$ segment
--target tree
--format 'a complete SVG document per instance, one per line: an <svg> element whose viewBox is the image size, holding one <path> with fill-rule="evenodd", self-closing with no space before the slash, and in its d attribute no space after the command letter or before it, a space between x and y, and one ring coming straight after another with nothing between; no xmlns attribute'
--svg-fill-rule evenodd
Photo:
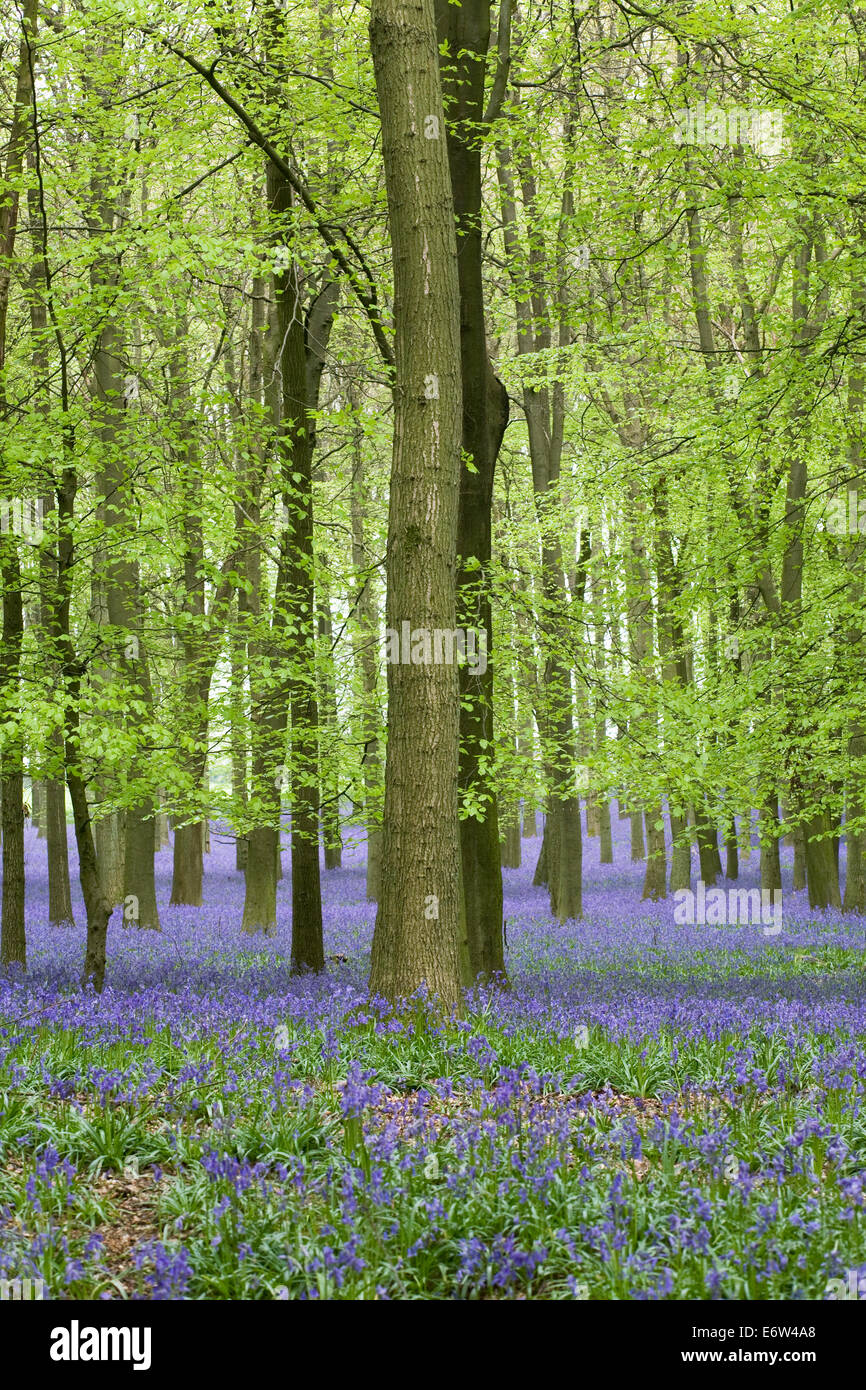
<svg viewBox="0 0 866 1390"><path fill-rule="evenodd" d="M388 530L386 622L396 632L408 620L413 632L453 631L455 626L456 558L462 419L459 292L455 230L432 0L373 0L370 35L382 127L382 147L394 268L395 413ZM381 891L373 939L370 988L391 1000L410 994L423 985L449 1010L459 1004L458 936L461 929L460 848L457 815L459 724L457 671L451 662L418 661L388 664L388 740L385 779Z"/></svg>

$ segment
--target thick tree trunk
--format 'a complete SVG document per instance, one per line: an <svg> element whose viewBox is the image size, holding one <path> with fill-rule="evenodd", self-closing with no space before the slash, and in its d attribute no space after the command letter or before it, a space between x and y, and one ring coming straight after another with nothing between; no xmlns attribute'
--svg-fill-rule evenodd
<svg viewBox="0 0 866 1390"><path fill-rule="evenodd" d="M251 830L247 838L246 888L242 922L242 931L250 933L276 934L276 875L275 871L277 834L275 826L258 826Z"/></svg>
<svg viewBox="0 0 866 1390"><path fill-rule="evenodd" d="M830 834L830 816L825 812L813 815L804 822L805 859L809 904L810 908L825 909L829 907L841 908L841 899L839 887L838 867L834 857L832 841Z"/></svg>
<svg viewBox="0 0 866 1390"><path fill-rule="evenodd" d="M125 813L113 812L96 823L94 827L95 843L95 850L103 883L103 893L115 907L123 902L124 886Z"/></svg>
<svg viewBox="0 0 866 1390"><path fill-rule="evenodd" d="M632 810L629 815L630 823L630 854L632 863L643 860L646 855L646 847L644 833L644 814L642 810Z"/></svg>
<svg viewBox="0 0 866 1390"><path fill-rule="evenodd" d="M505 837L501 843L501 857L502 867L512 869L519 869L521 865L521 844L520 825L517 812L513 812L506 818L505 829Z"/></svg>
<svg viewBox="0 0 866 1390"><path fill-rule="evenodd" d="M556 910L557 919L562 922L581 919L582 915L582 831L580 801L577 795L564 797L557 806L560 825L559 837L559 889Z"/></svg>
<svg viewBox="0 0 866 1390"><path fill-rule="evenodd" d="M387 560L387 626L398 631L405 620L415 628L454 630L456 614L457 519L462 437L460 307L455 230L432 0L373 0L370 34L382 126L383 155L393 258L396 362L394 437ZM459 700L456 669L445 663L388 664L388 724L381 891L372 948L370 990L394 1001L424 986L449 1010L460 1005L459 942L462 914L458 817Z"/></svg>
<svg viewBox="0 0 866 1390"><path fill-rule="evenodd" d="M153 805L148 798L127 813L125 829L124 880L124 925L160 931L160 923L156 896L154 866L155 836Z"/></svg>
<svg viewBox="0 0 866 1390"><path fill-rule="evenodd" d="M170 901L172 905L182 904L196 906L202 906L203 870L203 838L201 821L177 826L174 833L172 887Z"/></svg>
<svg viewBox="0 0 866 1390"><path fill-rule="evenodd" d="M722 876L722 867L718 844L718 831L703 809L696 805L693 809L695 829L698 846L701 879L707 887L715 886L718 878Z"/></svg>
<svg viewBox="0 0 866 1390"><path fill-rule="evenodd" d="M645 817L647 852L647 859L642 898L656 901L665 898L667 891L667 871L666 848L662 819L662 806L645 807Z"/></svg>
<svg viewBox="0 0 866 1390"><path fill-rule="evenodd" d="M760 847L760 875L762 891L782 891L779 837L777 833L779 824L778 815L778 799L775 792L770 792L760 810L759 823Z"/></svg>

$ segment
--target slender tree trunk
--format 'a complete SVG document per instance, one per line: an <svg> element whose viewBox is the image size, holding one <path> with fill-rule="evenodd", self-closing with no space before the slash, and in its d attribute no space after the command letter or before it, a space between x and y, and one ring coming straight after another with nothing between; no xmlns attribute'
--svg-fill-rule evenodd
<svg viewBox="0 0 866 1390"><path fill-rule="evenodd" d="M69 868L66 813L65 784L52 779L47 784L46 809L49 897L49 921L52 926L74 926ZM62 736L57 729L57 736L60 740L62 758Z"/></svg>
<svg viewBox="0 0 866 1390"><path fill-rule="evenodd" d="M509 415L507 392L492 370L487 351L482 268L482 190L480 130L484 115L485 73L490 37L490 0L464 0L458 5L435 0L441 81L447 112L447 149L457 234L457 265L459 282L463 461L461 466L458 521L458 619L484 633L487 657L484 670L473 674L468 663L460 669L460 788L477 809L460 823L465 924L471 975L505 978L502 889L497 800L485 767L493 738L493 625L488 590L492 527L491 512L495 464Z"/></svg>
<svg viewBox="0 0 866 1390"><path fill-rule="evenodd" d="M562 922L582 916L582 831L579 799L576 793L574 709L575 700L567 652L570 620L558 527L560 473L564 420L561 387L556 384L551 395L546 387L524 387L523 398L529 441L534 500L542 551L544 679L546 702L542 733L548 790L545 861L552 913ZM522 199L530 230L528 250L521 245L510 150L500 146L497 165L506 255L514 289L518 350L523 355L551 349L551 310L545 299L536 194L532 171L525 160L521 169ZM559 346L566 349L571 340L563 297L558 328ZM563 204L563 221L567 218L570 208L567 196Z"/></svg>
<svg viewBox="0 0 866 1390"><path fill-rule="evenodd" d="M691 842L687 816L669 810L669 816L672 844L670 886L671 893L691 888Z"/></svg>
<svg viewBox="0 0 866 1390"><path fill-rule="evenodd" d="M2 925L0 929L0 963L4 968L14 963L26 966L25 911L23 742L20 732L20 698L19 671L24 629L20 566L15 536L3 535L0 539L0 577L3 587L2 650L0 654L0 698L3 706L2 714L6 727L0 768L2 772Z"/></svg>
<svg viewBox="0 0 866 1390"><path fill-rule="evenodd" d="M231 639L231 682L233 715L231 725L231 770L233 803L245 809L248 803L248 783L247 779L248 753L246 703L244 687L244 656L243 645L238 633L233 632ZM235 867L238 872L245 872L247 860L247 837L237 833L235 840Z"/></svg>
<svg viewBox="0 0 866 1390"><path fill-rule="evenodd" d="M866 798L863 793L866 774L866 729L861 719L855 715L850 718L847 731L848 767L847 772L846 821L847 860L843 907L844 912L866 913ZM860 487L863 474L863 458L864 404L866 400L866 353L854 350L848 376L848 396L847 407L848 437L847 458L849 486ZM862 614L866 576L864 569L866 546L859 535L849 551L848 566L849 575L848 596L852 614ZM864 647L864 630L857 621L852 621L846 634L847 664L855 670L862 667ZM856 273L851 293L852 311L861 334L866 326L866 289L861 275ZM866 243L866 219L859 207L856 215L857 237L861 253ZM858 44L861 63L866 61L866 42Z"/></svg>
<svg viewBox="0 0 866 1390"><path fill-rule="evenodd" d="M362 767L364 783L363 810L367 839L366 901L378 901L381 889L381 861L382 839L381 816L381 772L379 686L377 652L379 645L379 612L375 569L369 556L366 538L367 499L363 447L363 431L357 394L350 383L347 395L353 412L352 451L353 467L351 505L353 571L358 593L356 601L357 623L354 652L360 687L358 727L362 746Z"/></svg>
<svg viewBox="0 0 866 1390"><path fill-rule="evenodd" d="M320 771L322 814L322 833L325 867L329 871L340 867L342 846L339 798L339 744L336 688L332 655L333 629L329 589L322 581L319 607L318 630L321 647L320 682L319 693L324 744L320 756ZM323 568L327 562L323 556Z"/></svg>
<svg viewBox="0 0 866 1390"><path fill-rule="evenodd" d="M16 535L5 531L0 536L0 578L3 602L2 647L0 651L0 713L5 725L0 768L0 800L2 804L2 924L0 928L0 963L6 967L14 963L26 966L25 914L23 737L21 732L20 671L24 626L21 569ZM36 36L37 0L25 0L22 17L25 34L19 47L16 92L6 160L5 181L8 189L0 202L0 427L6 429L9 415L6 387L6 349L8 305L19 208L18 182L23 169L31 117L32 71L30 45ZM6 490L2 467L0 489Z"/></svg>
<svg viewBox="0 0 866 1390"><path fill-rule="evenodd" d="M32 784L31 807L31 821L33 828L37 830L37 838L42 839L46 838L46 813L45 809L46 793L46 783L41 780L34 780Z"/></svg>
<svg viewBox="0 0 866 1390"><path fill-rule="evenodd" d="M793 879L792 884L793 891L800 891L806 888L806 873L805 840L804 831L802 825L796 825L793 832L794 848ZM849 856L850 854L850 842L849 844Z"/></svg>
<svg viewBox="0 0 866 1390"><path fill-rule="evenodd" d="M736 826L734 818L730 817L728 821L725 840L726 854L726 863L725 876L728 880L737 881L739 874L739 863L738 844Z"/></svg>
<svg viewBox="0 0 866 1390"><path fill-rule="evenodd" d="M548 821L546 817L542 833L542 840L533 877L533 887L548 886L547 852L548 840Z"/></svg>
<svg viewBox="0 0 866 1390"><path fill-rule="evenodd" d="M598 802L600 845L600 864L613 864L614 860L611 820L611 805L608 797L601 797Z"/></svg>

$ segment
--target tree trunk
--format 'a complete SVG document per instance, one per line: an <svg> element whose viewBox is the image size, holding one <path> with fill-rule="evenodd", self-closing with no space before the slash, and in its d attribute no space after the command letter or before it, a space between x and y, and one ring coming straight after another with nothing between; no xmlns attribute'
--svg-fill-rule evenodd
<svg viewBox="0 0 866 1390"><path fill-rule="evenodd" d="M121 905L124 897L124 877L125 813L113 812L96 823L94 827L95 841L95 850L103 883L103 893L111 902L113 906Z"/></svg>
<svg viewBox="0 0 866 1390"><path fill-rule="evenodd" d="M805 837L802 825L796 825L793 832L794 848L793 877L792 885L793 891L800 891L806 888L806 860ZM849 838L849 857L851 851ZM849 858L849 873L850 871L850 856Z"/></svg>
<svg viewBox="0 0 866 1390"><path fill-rule="evenodd" d="M42 839L46 838L46 783L41 780L34 780L32 784L31 803L31 821L33 828L37 830L37 838Z"/></svg>
<svg viewBox="0 0 866 1390"><path fill-rule="evenodd" d="M805 857L806 875L810 908L823 909L830 907L841 908L841 898L839 888L838 869L833 852L832 840L830 836L830 816L825 812L810 816L804 823Z"/></svg>
<svg viewBox="0 0 866 1390"><path fill-rule="evenodd" d="M231 727L231 772L232 798L234 805L245 811L248 803L248 791L247 772L248 767L247 714L244 687L244 652L242 642L238 634L233 633L231 639L231 681L233 709ZM245 834L235 834L235 867L237 872L244 872L246 868L248 843Z"/></svg>
<svg viewBox="0 0 866 1390"><path fill-rule="evenodd" d="M19 672L23 635L23 611L20 567L15 536L3 535L0 539L0 575L3 587L2 651L0 655L0 696L3 720L7 727L0 765L2 769L2 925L0 929L0 963L4 968L14 963L26 966L25 909L23 745L20 731L20 699Z"/></svg>
<svg viewBox="0 0 866 1390"><path fill-rule="evenodd" d="M178 496L178 527L182 541L181 613L184 620L180 635L179 696L176 719L180 733L178 755L183 791L175 806L185 824L177 825L174 842L171 905L201 906L203 901L203 857L206 829L201 810L207 751L209 689L216 653L205 631L206 614L203 517L203 473L198 443L196 410L191 391L188 352L189 333L186 306L182 301L176 320L169 369L171 391L170 408L175 428L173 449Z"/></svg>
<svg viewBox="0 0 866 1390"><path fill-rule="evenodd" d="M665 898L667 891L667 867L665 839L662 820L662 806L648 807L644 811L646 829L647 859L642 898L657 901Z"/></svg>
<svg viewBox="0 0 866 1390"><path fill-rule="evenodd" d="M324 743L320 756L320 769L322 820L322 836L326 871L341 867L342 846L339 795L339 747L337 701L332 651L333 631L329 590L323 579L321 586L318 631L321 645L319 693ZM322 561L323 569L327 562L323 555Z"/></svg>
<svg viewBox="0 0 866 1390"><path fill-rule="evenodd" d="M486 668L473 675L468 663L460 669L460 790L478 809L459 822L466 932L472 977L505 977L502 890L497 800L485 766L493 738L492 616L488 590L492 527L491 512L495 464L509 415L507 392L492 370L487 351L482 266L482 142L478 137L484 114L485 73L490 37L490 0L464 0L460 5L434 0L442 87L447 113L447 148L457 236L457 266L459 283L463 461L461 465L458 520L458 621L485 633Z"/></svg>
<svg viewBox="0 0 866 1390"><path fill-rule="evenodd" d="M608 797L601 797L598 802L600 845L600 864L614 864L611 819L611 806Z"/></svg>
<svg viewBox="0 0 866 1390"><path fill-rule="evenodd" d="M687 816L669 810L669 816L672 844L670 886L671 893L691 889L691 840Z"/></svg>
<svg viewBox="0 0 866 1390"><path fill-rule="evenodd" d="M153 805L151 799L146 799L127 812L125 829L124 878L124 925L160 931L160 923L156 896L154 866L155 836Z"/></svg>
<svg viewBox="0 0 866 1390"><path fill-rule="evenodd" d="M0 713L6 726L0 766L0 798L2 802L2 925L0 929L0 962L5 966L15 963L26 967L24 849L23 737L21 731L20 670L24 625L21 570L17 539L11 526L8 532L0 533L0 578L3 602L2 648L0 652ZM6 347L8 306L19 209L18 182L23 169L31 119L32 69L31 49L37 26L38 0L25 0L21 20L24 32L19 48L15 98L6 160L5 179L8 189L0 203L0 426L7 430L9 413L6 390ZM0 491L6 493L6 478L0 473Z"/></svg>
<svg viewBox="0 0 866 1390"><path fill-rule="evenodd" d="M726 853L726 862L725 877L731 881L737 881L739 874L739 857L736 824L734 818L730 817L728 821L725 841Z"/></svg>
<svg viewBox="0 0 866 1390"><path fill-rule="evenodd" d="M762 891L782 891L779 838L777 832L779 823L778 818L778 800L775 792L770 792L766 799L759 816L760 852L760 875Z"/></svg>
<svg viewBox="0 0 866 1390"><path fill-rule="evenodd" d="M559 888L556 915L560 922L579 920L582 916L582 834L580 800L576 794L561 798L557 807L560 822L559 841Z"/></svg>
<svg viewBox="0 0 866 1390"><path fill-rule="evenodd" d="M642 810L632 810L630 814L630 834L631 862L637 862L643 860L646 855L646 848L644 834L644 814Z"/></svg>
<svg viewBox="0 0 866 1390"><path fill-rule="evenodd" d="M542 834L542 840L533 877L533 887L548 886L547 852L548 840L548 830L549 818L545 818Z"/></svg>
<svg viewBox="0 0 866 1390"><path fill-rule="evenodd" d="M203 870L203 826L200 821L177 826L174 833L172 886L170 904L202 906Z"/></svg>
<svg viewBox="0 0 866 1390"><path fill-rule="evenodd" d="M275 826L259 826L252 829L247 837L246 889L241 930L248 933L276 934L276 874L277 832Z"/></svg>
<svg viewBox="0 0 866 1390"><path fill-rule="evenodd" d="M718 844L718 831L703 809L695 805L693 809L695 828L699 852L700 876L706 887L714 886L722 873L722 867Z"/></svg>
<svg viewBox="0 0 866 1390"><path fill-rule="evenodd" d="M454 220L432 0L373 0L370 33L381 119L385 178L394 266L395 412L387 555L387 626L399 632L403 621L424 629L454 630L462 424L459 284ZM392 1001L412 994L423 985L447 1011L460 1005L459 940L462 915L458 813L459 702L456 668L446 662L413 664L388 663L388 723L381 891L372 948L370 990Z"/></svg>
<svg viewBox="0 0 866 1390"><path fill-rule="evenodd" d="M377 650L379 646L379 612L375 566L371 563L366 540L366 518L368 502L365 484L365 465L363 449L363 430L358 397L351 383L346 390L353 415L353 468L351 497L352 553L354 578L358 591L356 606L358 620L353 650L361 690L357 723L362 746L363 812L367 838L366 901L378 901L381 887L381 858L382 840L381 817L381 771L379 689Z"/></svg>
<svg viewBox="0 0 866 1390"><path fill-rule="evenodd" d="M519 869L521 865L521 846L520 825L517 812L513 812L506 818L505 831L505 837L501 844L501 857L502 867L512 869Z"/></svg>
<svg viewBox="0 0 866 1390"><path fill-rule="evenodd" d="M49 921L52 926L74 926L68 856L65 787L64 783L51 779L46 785L46 811L49 899ZM62 749L62 736L58 733Z"/></svg>

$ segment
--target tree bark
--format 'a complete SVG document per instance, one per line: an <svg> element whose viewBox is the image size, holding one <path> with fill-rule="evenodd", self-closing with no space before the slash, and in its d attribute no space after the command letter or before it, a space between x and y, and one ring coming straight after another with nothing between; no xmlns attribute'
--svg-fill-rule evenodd
<svg viewBox="0 0 866 1390"><path fill-rule="evenodd" d="M379 632L379 612L375 569L368 552L366 533L367 500L360 402L351 383L348 388L348 396L353 415L352 449L353 467L351 498L352 550L354 578L357 589L356 607L357 619L354 653L360 687L358 722L359 737L362 744L363 810L367 838L366 901L378 901L381 889L381 862L382 840L381 813L381 764L378 660Z"/></svg>
<svg viewBox="0 0 866 1390"><path fill-rule="evenodd" d="M479 808L460 822L465 923L472 976L505 977L502 892L497 799L486 768L493 741L493 628L488 586L492 538L491 511L495 465L509 415L507 392L492 370L487 349L482 268L482 189L481 164L486 62L490 39L490 0L464 0L458 5L435 0L440 72L447 119L447 147L457 235L457 263L459 283L463 458L460 477L457 548L459 557L457 606L459 620L484 632L488 657L486 670L473 676L468 664L460 668L460 790Z"/></svg>
<svg viewBox="0 0 866 1390"><path fill-rule="evenodd" d="M0 535L0 578L3 602L2 645L0 652L0 713L6 726L0 762L0 798L2 802L2 923L0 927L0 963L6 967L14 963L26 967L25 911L23 738L21 730L20 667L24 628L21 567L16 536L11 528ZM22 17L23 35L19 50L15 100L5 168L6 192L0 204L0 423L6 428L9 415L6 388L6 346L8 305L20 199L18 183L23 170L31 115L32 73L30 45L36 33L38 0L25 0ZM5 493L5 476L0 475L0 485Z"/></svg>
<svg viewBox="0 0 866 1390"><path fill-rule="evenodd" d="M457 530L462 434L460 303L453 207L432 0L373 0L370 33L382 128L384 170L394 265L395 417L387 556L387 626L399 632L405 619L415 628L454 630L456 614ZM461 1005L459 942L462 914L458 814L459 701L456 669L449 663L392 663L388 663L388 723L381 891L372 948L370 991L395 1001L425 986L446 1011Z"/></svg>

